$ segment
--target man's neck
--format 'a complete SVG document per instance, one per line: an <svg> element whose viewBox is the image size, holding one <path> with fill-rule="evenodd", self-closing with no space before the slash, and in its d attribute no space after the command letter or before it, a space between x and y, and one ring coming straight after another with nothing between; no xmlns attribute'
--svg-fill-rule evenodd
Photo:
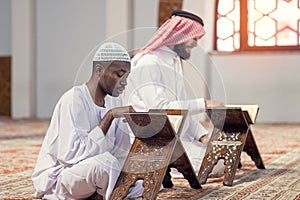
<svg viewBox="0 0 300 200"><path fill-rule="evenodd" d="M167 47L174 51L174 46L176 45L167 45Z"/></svg>
<svg viewBox="0 0 300 200"><path fill-rule="evenodd" d="M92 81L89 81L87 84L87 86L92 97L95 104L101 107L105 107L105 100L106 94L105 94L98 88L98 84L93 84Z"/></svg>

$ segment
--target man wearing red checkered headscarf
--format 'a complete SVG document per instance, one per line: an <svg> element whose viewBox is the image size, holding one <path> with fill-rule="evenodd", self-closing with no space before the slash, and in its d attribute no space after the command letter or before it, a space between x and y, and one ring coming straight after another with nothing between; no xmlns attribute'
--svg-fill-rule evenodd
<svg viewBox="0 0 300 200"><path fill-rule="evenodd" d="M131 73L128 78L128 84L126 88L125 102L133 106L138 111L147 111L150 109L186 109L190 112L186 120L180 136L195 170L199 170L206 148L204 144L208 142L207 132L199 122L199 118L195 117L205 110L208 100L201 98L193 98L189 96L187 91L194 91L186 86L190 86L188 80L183 77L183 72L181 63L181 59L185 60L189 59L193 48L197 46L197 41L204 36L205 32L203 27L204 23L200 17L189 12L183 11L174 11L171 16L156 32L146 45L136 54L132 60L132 66Z"/></svg>
<svg viewBox="0 0 300 200"><path fill-rule="evenodd" d="M155 50L160 47L165 46L174 46L174 50L180 55L175 49L178 48L178 44L182 46L186 42L190 40L196 41L191 45L196 45L196 42L205 35L204 27L203 29L204 24L201 18L191 13L183 11L173 11L171 18L166 21L157 31L152 38L138 53L135 57L135 62L143 56ZM187 59L188 57L184 56L183 59ZM195 46L191 46L191 48L193 47ZM185 52L189 54L191 53Z"/></svg>

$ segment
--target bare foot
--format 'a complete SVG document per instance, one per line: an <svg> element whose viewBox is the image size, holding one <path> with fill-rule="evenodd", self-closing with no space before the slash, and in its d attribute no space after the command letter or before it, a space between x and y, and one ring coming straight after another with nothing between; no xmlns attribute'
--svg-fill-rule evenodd
<svg viewBox="0 0 300 200"><path fill-rule="evenodd" d="M199 141L204 144L207 144L209 141L209 139L207 135L205 135L201 137Z"/></svg>

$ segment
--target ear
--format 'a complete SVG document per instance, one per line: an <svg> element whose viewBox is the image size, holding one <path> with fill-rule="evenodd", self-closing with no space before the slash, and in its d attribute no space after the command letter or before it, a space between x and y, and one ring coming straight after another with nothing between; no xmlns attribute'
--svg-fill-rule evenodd
<svg viewBox="0 0 300 200"><path fill-rule="evenodd" d="M95 73L99 75L100 75L103 70L104 72L104 66L98 63L98 64L95 65Z"/></svg>
<svg viewBox="0 0 300 200"><path fill-rule="evenodd" d="M170 49L174 50L174 46L176 45L167 45Z"/></svg>

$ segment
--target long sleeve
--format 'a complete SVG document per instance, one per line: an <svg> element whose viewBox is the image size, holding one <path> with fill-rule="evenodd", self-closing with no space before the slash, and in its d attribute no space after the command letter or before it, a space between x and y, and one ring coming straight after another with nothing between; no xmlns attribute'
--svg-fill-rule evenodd
<svg viewBox="0 0 300 200"><path fill-rule="evenodd" d="M118 159L121 164L122 166L127 156L131 146L130 139L130 131L129 131L127 122L123 122L124 118L119 118L114 121L116 125L115 128L115 134L114 147L112 151L112 154Z"/></svg>
<svg viewBox="0 0 300 200"><path fill-rule="evenodd" d="M205 107L205 103L203 98L193 99L187 99L187 97L182 95L177 87L178 83L176 82L180 81L180 75L177 74L171 66L161 64L154 56L150 55L151 56L146 56L139 62L138 66L133 68L129 76L128 81L128 86L126 90L126 96L125 101L127 101L127 104L133 105L136 110L141 111L146 111L152 108L173 109L188 109L190 113L199 113L204 111Z"/></svg>
<svg viewBox="0 0 300 200"><path fill-rule="evenodd" d="M101 112L97 109L86 85L84 83L83 85L74 87L63 95L57 104L54 110L49 127L43 142L32 177L33 182L36 189L36 196L41 196L55 184L60 173L66 166L70 166L88 158L104 153L108 152L114 155L116 158L125 156L130 146L129 140L124 133L128 134L125 129L118 125L121 119L114 119L106 135L104 135L100 127L98 126L102 118L110 108L121 106L121 101L113 97L109 96L106 100L106 107L100 110ZM100 120L96 115L101 114Z"/></svg>
<svg viewBox="0 0 300 200"><path fill-rule="evenodd" d="M199 122L199 114L205 111L206 106L205 101L203 98L190 99L186 91L186 82L182 72L181 63L180 63L176 53L172 51L167 47L163 47L156 50L150 54L145 55L136 62L132 62L135 64L132 68L131 73L128 78L128 85L126 89L125 99L125 103L133 106L138 111L147 111L150 109L186 109L189 111L183 130L182 139L191 141L195 140L199 141L200 137L208 133Z"/></svg>
<svg viewBox="0 0 300 200"><path fill-rule="evenodd" d="M106 142L106 138L103 133L99 126L94 126L90 123L94 120L90 117L95 115L93 110L86 103L84 98L80 94L75 92L73 95L66 96L65 98L57 108L58 112L56 119L56 123L58 124L56 132L57 132L57 145L58 149L57 156L59 162L65 165L72 164L76 163L82 160L100 153L107 151Z"/></svg>

